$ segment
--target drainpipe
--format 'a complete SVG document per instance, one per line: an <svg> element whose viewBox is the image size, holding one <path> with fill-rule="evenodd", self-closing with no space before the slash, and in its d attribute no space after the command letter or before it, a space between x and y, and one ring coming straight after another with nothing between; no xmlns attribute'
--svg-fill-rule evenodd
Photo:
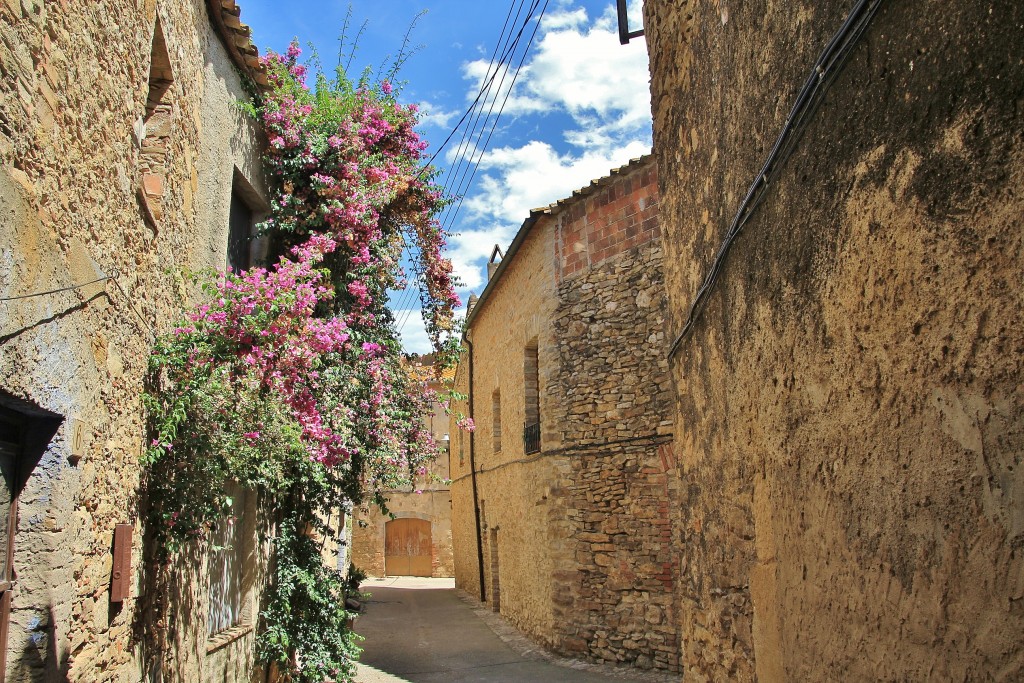
<svg viewBox="0 0 1024 683"><path fill-rule="evenodd" d="M477 472L475 464L475 429L470 435L470 462L475 524L475 530L478 560L480 595L480 602L486 602L486 593L484 573L484 556L483 551L478 488L477 479ZM469 411L470 417L474 417L474 397L473 344L466 334L463 338L468 347L469 389Z"/></svg>

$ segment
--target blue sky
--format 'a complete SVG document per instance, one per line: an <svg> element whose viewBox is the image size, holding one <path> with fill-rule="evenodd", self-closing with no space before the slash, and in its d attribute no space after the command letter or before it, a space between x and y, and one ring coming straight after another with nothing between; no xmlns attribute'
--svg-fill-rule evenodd
<svg viewBox="0 0 1024 683"><path fill-rule="evenodd" d="M531 209L553 202L651 149L651 128L646 46L642 37L622 47L618 42L613 0L549 0L543 19L474 178L457 215L444 217L450 224L449 254L465 286L459 291L464 301L471 291L479 294L485 283L486 262L495 243L506 247ZM431 145L429 155L442 143L476 96L511 8L514 17L524 0L434 0L379 0L353 3L349 39L366 22L350 71L390 66L412 21L423 11L411 33L410 44L419 50L404 64L399 77L406 82L400 99L419 104L424 114L419 131ZM349 0L239 0L243 21L252 27L254 42L262 52L269 48L282 51L294 36L305 46L314 44L326 69L332 69L338 60L338 41L349 7ZM393 299L407 351L426 352L428 348L413 298L397 293ZM434 163L443 170L457 169L461 131ZM524 43L535 27L531 22L524 34ZM518 63L519 50L509 71ZM635 8L633 29L638 25Z"/></svg>

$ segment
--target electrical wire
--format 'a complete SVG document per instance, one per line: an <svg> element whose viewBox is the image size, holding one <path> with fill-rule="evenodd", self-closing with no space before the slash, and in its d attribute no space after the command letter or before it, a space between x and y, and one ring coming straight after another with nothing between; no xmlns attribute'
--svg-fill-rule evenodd
<svg viewBox="0 0 1024 683"><path fill-rule="evenodd" d="M541 13L534 25L534 29L517 65L509 87L506 91L497 115L491 118L497 99L501 92L500 88L491 104L484 124L485 130L487 125L486 120L491 120L490 129L481 146L480 141L484 132L477 138L464 181L461 181L455 194L459 197L458 201L446 211L442 221L442 228L448 230L454 223L463 205L466 194L474 179L502 114L505 108L520 74L526 58L539 30L540 25L549 3L545 0ZM536 9L538 1L531 8L531 14L527 18L527 22L532 18L532 14ZM506 68L505 74L509 73Z"/></svg>
<svg viewBox="0 0 1024 683"><path fill-rule="evenodd" d="M477 106L480 102L480 97L489 97L492 85L500 67L518 43L518 35L510 49L509 40L512 34L510 30L506 35L511 19L513 28L520 17L525 0L519 0L516 16L512 20L512 11L517 3L513 0L511 4L501 31L497 40L484 75L481 79L480 88L476 98L466 113L470 118L470 125L462 128L463 133L455 153L460 165L464 156L464 151L470 130L475 130L481 107ZM448 183L453 174L451 165L445 175L443 192L448 193ZM465 115L452 131L453 135L465 120ZM496 60L500 48L502 57ZM434 158L441 151L440 147L435 153Z"/></svg>
<svg viewBox="0 0 1024 683"><path fill-rule="evenodd" d="M475 177L491 139L521 71L527 55L539 29L540 23L545 13L549 3L545 0L545 3L526 48L513 76L512 81L507 91L497 114L494 118L490 129L477 157L476 161L472 166L472 172L467 181L465 187L467 192ZM450 228L461 210L466 193L460 187L459 199L454 210L447 217L447 224L442 223L442 228Z"/></svg>
<svg viewBox="0 0 1024 683"><path fill-rule="evenodd" d="M538 32L550 0L545 1L528 41L519 58L508 89L502 88L509 73L507 65L512 62L524 35L540 4L540 0L533 0L520 26L519 21L526 0L521 0L511 25L519 27L514 36L508 29L512 11L516 3L512 1L487 69L481 80L481 86L473 102L424 167L428 168L469 118L469 125L465 127L457 149L457 156L446 172L442 193L449 197L454 188L459 199L453 211L450 205L440 218L442 229L447 229L453 224L461 209L465 196L474 178ZM403 311L396 319L396 327L401 333L414 312L421 312L410 305L397 309ZM504 97L496 115L493 111L504 90ZM407 251L414 266L416 261L407 241ZM481 114L486 106L486 115ZM501 55L496 59L500 47Z"/></svg>
<svg viewBox="0 0 1024 683"><path fill-rule="evenodd" d="M682 329L671 345L668 354L670 359L675 355L684 339L688 337L704 309L709 295L715 286L733 244L757 208L766 197L768 188L778 176L799 140L802 133L859 40L877 13L884 0L859 0L837 32L830 40L815 63L796 100L778 137L767 158L743 199L710 268L692 302Z"/></svg>
<svg viewBox="0 0 1024 683"><path fill-rule="evenodd" d="M424 166L420 173L429 168L438 155L455 135L467 118L475 119L479 101L489 93L497 72L496 63L500 64L509 54L509 39L512 34L510 26L514 27L521 13L525 0L518 0L519 8L513 21L512 14L516 6L516 0L512 0L490 58L488 68L481 82L476 98L442 144ZM419 273L415 272L416 282L407 286L391 306L392 310L399 310L395 320L396 328L400 333L410 319L414 310L412 305L415 294L420 294L418 285ZM412 246L403 233L402 238L405 250L414 271L417 263ZM447 194L452 171L451 165L447 171L445 185L441 191L443 196ZM460 141L460 149L465 143L468 128L463 128L463 135ZM501 56L499 60L499 50L501 50Z"/></svg>
<svg viewBox="0 0 1024 683"><path fill-rule="evenodd" d="M433 162L444 149L458 131L462 124L472 113L482 97L488 92L491 84L496 76L496 71L487 82L482 82L481 87L473 102L469 106L455 126L424 166L422 172L429 168ZM504 62L508 56L507 52L500 57L499 64ZM500 43L504 33L504 27L501 35L499 35L498 43ZM520 29L520 34L525 28L525 21L524 27Z"/></svg>
<svg viewBox="0 0 1024 683"><path fill-rule="evenodd" d="M446 197L456 194L450 184L455 179L458 187L462 188L462 181L457 178L464 177L463 173L468 173L468 167L473 161L467 162L467 171L461 171L471 143L474 150L468 154L471 160L474 156L479 145L481 135L477 133L478 127L486 128L487 121L499 96L508 73L506 61L511 61L522 37L523 31L533 16L539 0L533 1L523 21L523 25L512 41L510 33L505 39L505 44L502 50L502 59L497 62L492 58L482 81L482 87L486 92L484 100L473 107L469 125L464 128L462 137L456 151L457 164L449 167L442 189ZM518 22L525 0L521 0L514 22ZM487 117L482 118L482 113L489 100L490 104ZM501 79L493 90L494 80L500 73Z"/></svg>
<svg viewBox="0 0 1024 683"><path fill-rule="evenodd" d="M120 283L119 278L120 273L115 268L110 275L105 275L90 281L55 289L10 297L0 297L0 302L20 300L68 291L79 290L90 285L111 280L123 296L125 301L141 322L143 328L149 335L151 339L155 339L155 333L152 328L152 324L140 313Z"/></svg>

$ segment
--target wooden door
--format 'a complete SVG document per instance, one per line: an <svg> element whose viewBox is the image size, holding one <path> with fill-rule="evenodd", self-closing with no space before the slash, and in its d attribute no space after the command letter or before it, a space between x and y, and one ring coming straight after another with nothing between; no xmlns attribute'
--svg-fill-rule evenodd
<svg viewBox="0 0 1024 683"><path fill-rule="evenodd" d="M412 518L390 520L385 526L385 573L389 576L415 576L428 577L432 575L432 554L431 525L429 521Z"/></svg>

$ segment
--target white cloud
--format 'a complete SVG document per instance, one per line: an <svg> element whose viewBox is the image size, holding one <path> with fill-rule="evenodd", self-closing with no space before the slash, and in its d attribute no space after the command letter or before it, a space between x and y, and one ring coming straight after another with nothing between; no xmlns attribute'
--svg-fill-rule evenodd
<svg viewBox="0 0 1024 683"><path fill-rule="evenodd" d="M588 19L587 13L584 8L577 8L573 9L562 9L547 13L543 19L543 27L549 31L557 29L574 28L585 25Z"/></svg>
<svg viewBox="0 0 1024 683"><path fill-rule="evenodd" d="M419 121L419 126L424 127L431 126L444 129L449 129L461 114L458 110L446 111L438 105L435 105L428 102L422 102L418 104L420 110Z"/></svg>
<svg viewBox="0 0 1024 683"><path fill-rule="evenodd" d="M406 352L423 354L431 351L429 340L426 333L420 310L416 309L398 309L393 311L396 321L400 324L399 331L403 348Z"/></svg>
<svg viewBox="0 0 1024 683"><path fill-rule="evenodd" d="M454 272L463 283L463 291L480 293L486 283L486 265L481 266L481 261L485 264L491 253L495 244L501 245L503 250L509 244L526 216L523 214L519 223L491 224L449 236L447 256L452 260Z"/></svg>
<svg viewBox="0 0 1024 683"><path fill-rule="evenodd" d="M619 45L614 8L609 6L608 11L588 26L585 10L559 11L544 17L539 38L533 47L529 61L521 70L515 88L504 109L505 114L515 115L564 110L575 116L584 116L589 112L622 120L637 127L650 119L650 103L647 50L643 39L635 39L626 45ZM475 85L468 97L471 102L490 67L489 61L481 59L464 64L464 77ZM507 65L501 65L495 83L501 82ZM505 76L502 97L511 84L511 76Z"/></svg>
<svg viewBox="0 0 1024 683"><path fill-rule="evenodd" d="M635 140L615 149L597 148L578 155L559 155L549 143L532 141L521 147L504 147L486 152L480 166L482 172L473 195L464 202L471 217L521 223L528 215L530 210L544 206L571 195L572 191L587 185L591 180L608 175L610 170L650 151L650 146L644 140Z"/></svg>
<svg viewBox="0 0 1024 683"><path fill-rule="evenodd" d="M463 67L463 78L473 85L466 95L467 105L473 103L477 98L482 88L486 88L487 92L480 98L483 102L483 113L518 115L550 112L555 108L556 103L539 98L524 92L522 82L531 75L529 67L524 66L517 77L506 63L493 65L486 58L467 63ZM516 89L509 92L514 84Z"/></svg>

